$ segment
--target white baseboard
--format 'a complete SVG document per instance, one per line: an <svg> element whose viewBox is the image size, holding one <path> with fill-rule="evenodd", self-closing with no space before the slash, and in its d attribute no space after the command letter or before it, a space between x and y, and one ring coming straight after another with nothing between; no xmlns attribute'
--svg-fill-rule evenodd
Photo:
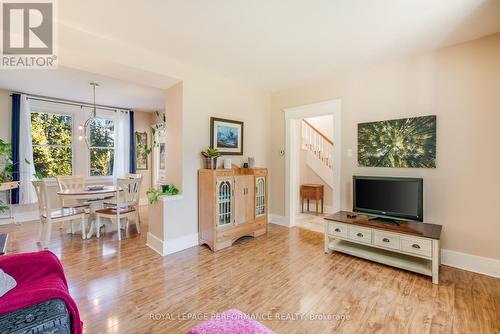
<svg viewBox="0 0 500 334"><path fill-rule="evenodd" d="M163 250L164 248L163 241L158 238L154 235L149 232L147 234L147 241L146 245L162 256L164 256Z"/></svg>
<svg viewBox="0 0 500 334"><path fill-rule="evenodd" d="M286 227L289 227L285 216L278 215L274 214L269 214L268 219L269 223L270 223Z"/></svg>
<svg viewBox="0 0 500 334"><path fill-rule="evenodd" d="M490 276L500 278L500 260L478 256L445 249L441 249L441 263L445 265Z"/></svg>
<svg viewBox="0 0 500 334"><path fill-rule="evenodd" d="M170 254L190 248L199 244L198 235L198 233L193 233L195 234L188 235L178 238L170 240L167 240L164 244L163 250L163 254L166 255Z"/></svg>
<svg viewBox="0 0 500 334"><path fill-rule="evenodd" d="M478 256L460 252L445 249L441 249L441 263L448 266L486 275L498 278L500 278L500 260ZM289 227L285 216L273 214L269 214L269 223L287 227Z"/></svg>
<svg viewBox="0 0 500 334"><path fill-rule="evenodd" d="M149 232L148 231L147 237L147 241L146 245L155 251L162 256L164 256L193 247L198 245L198 235L197 233L166 241L162 241L157 237Z"/></svg>

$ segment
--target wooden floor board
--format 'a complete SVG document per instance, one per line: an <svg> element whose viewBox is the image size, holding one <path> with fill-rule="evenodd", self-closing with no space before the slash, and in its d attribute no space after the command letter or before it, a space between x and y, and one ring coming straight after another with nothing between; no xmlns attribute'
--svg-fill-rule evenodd
<svg viewBox="0 0 500 334"><path fill-rule="evenodd" d="M71 293L78 304L85 327L85 333L183 333L202 321L201 317L230 308L237 308L261 318L261 322L278 333L500 333L500 280L490 277L444 266L441 267L441 285L432 285L430 278L338 253L323 254L323 234L298 228L289 229L271 224L268 235L256 239L244 238L228 249L213 254L206 246L192 248L163 258L144 245L146 233L138 235L133 224L126 238L119 242L116 231L108 228L101 238L82 241L78 235L72 236L56 229L49 248L61 259L67 275ZM26 252L40 249L35 243L37 223L24 223L20 225L0 226L0 233L10 233L8 252ZM170 319L152 320L151 315L167 315ZM336 319L335 315L346 315L348 320ZM147 232L147 221L141 229ZM147 220L147 214L142 214L143 220Z"/></svg>

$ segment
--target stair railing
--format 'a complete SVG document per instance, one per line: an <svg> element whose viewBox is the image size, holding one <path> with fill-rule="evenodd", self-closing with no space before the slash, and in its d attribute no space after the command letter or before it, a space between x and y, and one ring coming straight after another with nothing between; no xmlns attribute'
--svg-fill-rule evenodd
<svg viewBox="0 0 500 334"><path fill-rule="evenodd" d="M308 150L312 153L319 159L329 168L333 170L333 141L327 137L310 123L306 120L302 120L302 148Z"/></svg>

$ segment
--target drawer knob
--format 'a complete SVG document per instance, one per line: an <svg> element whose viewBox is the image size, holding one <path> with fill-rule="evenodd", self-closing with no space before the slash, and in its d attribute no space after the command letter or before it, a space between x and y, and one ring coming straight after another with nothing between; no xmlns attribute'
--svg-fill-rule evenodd
<svg viewBox="0 0 500 334"><path fill-rule="evenodd" d="M417 244L413 244L412 247L418 249L422 248Z"/></svg>
<svg viewBox="0 0 500 334"><path fill-rule="evenodd" d="M382 241L388 243L391 241L387 238L383 238Z"/></svg>
<svg viewBox="0 0 500 334"><path fill-rule="evenodd" d="M355 234L359 237L363 237L363 235L364 234L360 233Z"/></svg>
<svg viewBox="0 0 500 334"><path fill-rule="evenodd" d="M337 232L341 232L342 231L338 228L334 228L336 229L333 231Z"/></svg>

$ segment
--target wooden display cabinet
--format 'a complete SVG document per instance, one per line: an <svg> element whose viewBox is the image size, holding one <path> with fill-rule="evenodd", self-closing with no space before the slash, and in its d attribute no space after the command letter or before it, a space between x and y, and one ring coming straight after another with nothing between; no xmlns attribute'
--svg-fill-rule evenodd
<svg viewBox="0 0 500 334"><path fill-rule="evenodd" d="M238 239L244 236L257 237L266 233L268 224L267 173L267 168L234 168L230 170L226 169L211 170L207 169L201 169L198 176L199 236L199 243L208 245L214 252L230 246Z"/></svg>

